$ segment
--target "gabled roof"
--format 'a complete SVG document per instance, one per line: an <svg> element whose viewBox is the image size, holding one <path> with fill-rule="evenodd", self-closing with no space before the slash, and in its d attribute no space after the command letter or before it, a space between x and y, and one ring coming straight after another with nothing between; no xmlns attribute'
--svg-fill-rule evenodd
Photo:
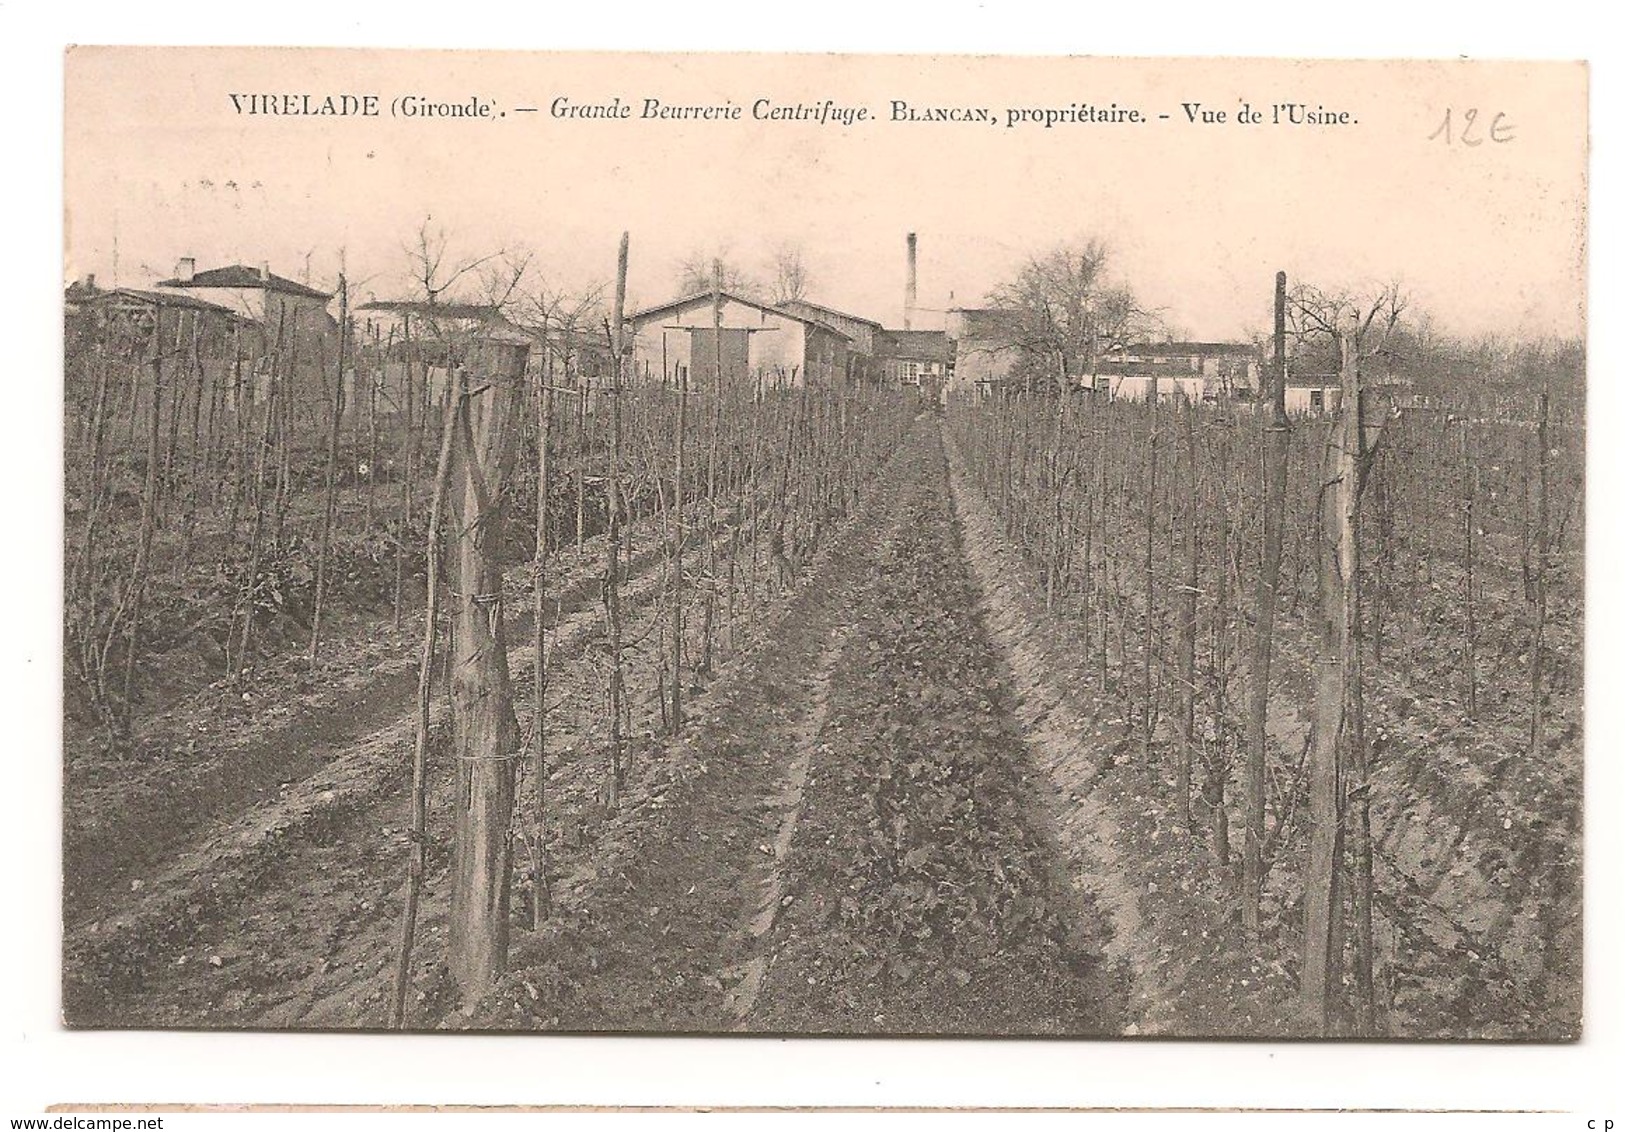
<svg viewBox="0 0 1625 1132"><path fill-rule="evenodd" d="M1204 381L1204 376L1195 369L1175 369L1164 363L1141 361L1115 360L1109 358L1098 360L1095 371L1101 375L1125 377L1155 377L1165 381Z"/></svg>
<svg viewBox="0 0 1625 1132"><path fill-rule="evenodd" d="M876 352L883 357L946 363L953 359L953 350L944 330L898 330L882 329L876 336Z"/></svg>
<svg viewBox="0 0 1625 1132"><path fill-rule="evenodd" d="M533 325L521 326L523 332L552 349L565 349L581 352L592 352L606 355L610 353L610 345L602 331L589 331L576 328L566 328L550 325L544 329Z"/></svg>
<svg viewBox="0 0 1625 1132"><path fill-rule="evenodd" d="M878 330L882 329L882 323L801 299L795 299L779 304L777 308L791 313L800 310L812 312L809 316L816 320L819 315L831 316L862 324Z"/></svg>
<svg viewBox="0 0 1625 1132"><path fill-rule="evenodd" d="M66 289L65 300L71 303L90 303L114 306L140 305L192 310L232 317L238 317L230 308L191 296L130 288L116 288L105 290L87 287L76 281Z"/></svg>
<svg viewBox="0 0 1625 1132"><path fill-rule="evenodd" d="M263 277L259 268L239 264L195 272L188 281L177 278L161 281L158 286L168 288L218 288L273 291L303 297L327 300L333 295L268 272Z"/></svg>
<svg viewBox="0 0 1625 1132"><path fill-rule="evenodd" d="M454 319L495 320L503 317L501 309L495 305L468 303L433 303L415 300L373 300L354 308L358 311L373 311L383 313L419 315Z"/></svg>
<svg viewBox="0 0 1625 1132"><path fill-rule="evenodd" d="M1243 356L1256 357L1259 353L1258 347L1247 343L1187 341L1133 343L1122 348L1123 353L1139 355L1186 355L1199 354L1213 356Z"/></svg>
<svg viewBox="0 0 1625 1132"><path fill-rule="evenodd" d="M731 292L723 291L720 295L723 299L820 329L848 341L851 337L825 323L784 308L760 302ZM701 304L710 304L715 292L705 291L676 299L654 307L646 308L626 315L628 321L639 322L685 308Z"/></svg>

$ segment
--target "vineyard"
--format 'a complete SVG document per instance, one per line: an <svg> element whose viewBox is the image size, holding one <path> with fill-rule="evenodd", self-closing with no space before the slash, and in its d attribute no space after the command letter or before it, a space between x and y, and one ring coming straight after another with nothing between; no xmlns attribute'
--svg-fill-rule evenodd
<svg viewBox="0 0 1625 1132"><path fill-rule="evenodd" d="M1352 386L1340 411L1289 419L1267 400L1116 400L1066 385L932 399L876 382L726 383L720 361L633 380L624 364L625 243L614 304L603 318L493 324L428 317L384 333L357 316L341 279L338 321L296 309L275 321L222 320L183 300L89 304L69 314L65 382L65 1014L72 1025L1571 1038L1579 1031L1581 724L1583 684L1583 409L1567 386L1486 384L1399 408Z"/></svg>
<svg viewBox="0 0 1625 1132"><path fill-rule="evenodd" d="M1435 1035L1518 1033L1572 1034L1577 1026L1581 649L1580 450L1549 420L1504 421L1462 413L1404 413L1389 425L1364 498L1364 725L1370 760L1365 781L1339 781L1338 818L1351 825L1350 797L1368 803L1372 1004L1394 1033ZM1049 398L964 407L949 424L968 479L991 507L1011 561L1060 635L1062 676L1109 726L1115 752L1105 757L1143 823L1204 843L1206 861L1174 884L1218 884L1232 945L1257 946L1254 978L1291 999L1302 940L1310 837L1309 766L1317 717L1317 668L1327 651L1317 625L1325 421L1301 421L1288 432L1286 508L1265 710L1260 878L1252 909L1244 883L1249 727L1254 725L1264 480L1260 474L1264 413L1236 407L1113 405L1106 411ZM1354 979L1353 907L1330 916L1334 942L1347 933L1350 955L1332 957Z"/></svg>

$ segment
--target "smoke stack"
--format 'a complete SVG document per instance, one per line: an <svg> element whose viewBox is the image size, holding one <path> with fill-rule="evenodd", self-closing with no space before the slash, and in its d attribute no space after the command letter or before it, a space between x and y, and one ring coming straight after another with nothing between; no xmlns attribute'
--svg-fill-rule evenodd
<svg viewBox="0 0 1625 1132"><path fill-rule="evenodd" d="M259 277L262 282L269 282L271 277L268 261L262 261L259 267Z"/></svg>
<svg viewBox="0 0 1625 1132"><path fill-rule="evenodd" d="M191 257L182 257L177 262L175 272L177 280L182 283L191 283L195 273L195 259Z"/></svg>
<svg viewBox="0 0 1625 1132"><path fill-rule="evenodd" d="M96 290L96 275L93 273L89 273L85 276L84 283L84 289L89 292L94 293Z"/></svg>
<svg viewBox="0 0 1625 1132"><path fill-rule="evenodd" d="M912 323L917 297L917 233L910 232L907 236L906 244L907 250L907 267L904 318L904 330L912 329Z"/></svg>

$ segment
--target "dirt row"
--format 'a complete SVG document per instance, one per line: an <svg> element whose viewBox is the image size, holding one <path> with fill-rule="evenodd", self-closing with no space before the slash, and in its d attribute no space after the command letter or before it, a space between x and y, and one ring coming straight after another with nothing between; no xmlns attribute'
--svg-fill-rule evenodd
<svg viewBox="0 0 1625 1132"><path fill-rule="evenodd" d="M875 551L869 583L860 590L828 694L824 724L788 862L784 906L768 942L773 956L751 1027L779 1031L913 1034L1114 1035L1123 1031L1124 970L1105 959L1114 924L1097 906L1095 890L1110 881L1096 868L1070 869L1057 849L1051 812L1040 803L1049 784L1024 736L1010 674L991 640L948 499L943 452L935 432L911 455L910 476L893 497L893 528Z"/></svg>
<svg viewBox="0 0 1625 1132"><path fill-rule="evenodd" d="M282 723L255 730L249 749L280 753L289 769L313 763L318 769L213 826L183 815L193 840L165 856L149 851L148 870L119 895L104 884L96 914L70 926L65 943L65 1011L78 1025L381 1026L383 991L402 901L409 806L406 769L413 735L409 701L386 666L370 688L385 704L367 703L364 720L384 714L387 724L360 732L341 710L348 697L321 697L308 716L328 723L312 740L310 719L292 707L273 717ZM594 849L604 816L600 787L607 768L599 756L608 722L601 706L603 620L593 559L569 568L559 581L549 643L550 854L563 868ZM666 575L651 526L622 593L630 662L628 688L651 690L633 703L632 758L659 728L658 648L636 646L659 638ZM444 893L439 891L450 850L443 837L432 836L419 956L425 1009L445 990L436 968ZM722 622L722 644L735 648L776 599L773 586L756 587L754 607L736 603ZM531 649L516 645L510 652L523 723L533 673ZM441 781L430 795L430 830L449 829L449 781ZM507 608L527 608L518 574L508 579ZM509 618L510 642L528 635L528 613ZM436 747L447 721L443 704L433 715ZM697 534L686 557L700 553ZM185 809L184 795L168 807Z"/></svg>
<svg viewBox="0 0 1625 1132"><path fill-rule="evenodd" d="M1101 949L1111 929L1080 882L1060 871L1046 811L1029 805L1040 776L1022 738L955 534L937 428L924 424L856 523L819 562L772 633L706 695L688 733L651 765L650 804L617 816L613 838L624 852L566 900L544 930L517 942L512 974L466 1024L481 1028L711 1032L1114 1034L1123 1031L1121 978Z"/></svg>
<svg viewBox="0 0 1625 1132"><path fill-rule="evenodd" d="M979 587L991 636L1010 670L1016 715L1047 778L1036 801L1052 814L1063 867L1075 878L1095 878L1091 895L1114 928L1105 953L1123 972L1129 1034L1192 1037L1285 1037L1309 1032L1298 1016L1295 977L1285 965L1246 945L1236 914L1232 882L1215 866L1202 834L1179 823L1166 799L1172 764L1147 765L1141 760L1139 737L1122 700L1094 681L1088 653L1049 608L1041 588L1005 536L1002 524L955 458L950 481L967 559ZM1290 738L1291 721L1276 721L1277 741Z"/></svg>
<svg viewBox="0 0 1625 1132"><path fill-rule="evenodd" d="M1554 725L1542 758L1527 758L1527 718L1481 673L1486 700L1477 719L1468 719L1448 688L1419 676L1415 663L1370 665L1368 731L1373 737L1378 989L1389 1037L1569 1039L1579 1034L1579 747L1575 725ZM1256 954L1243 947L1236 918L1237 843L1222 863L1204 843L1206 829L1188 830L1172 819L1174 728L1165 720L1146 758L1125 698L1100 684L1064 602L1050 610L1037 573L1012 545L967 475L955 481L972 560L999 609L1020 611L1007 621L994 617L995 633L1034 679L1030 722L1061 742L1093 734L1098 755L1077 757L1064 791L1073 822L1104 800L1140 890L1138 902L1152 923L1142 965L1172 988L1159 994L1142 969L1139 988L1164 1002L1143 1026L1184 1034L1288 1035L1302 1031L1295 1018L1296 956L1301 949L1303 823L1301 812L1274 841L1280 806L1272 813L1270 862L1263 893L1264 931ZM1314 646L1302 620L1288 616L1278 625L1269 732L1280 751L1301 754L1309 740ZM1423 633L1394 634L1389 649L1432 656L1441 670L1455 663L1446 645ZM1553 720L1578 719L1578 704L1563 695L1553 700ZM1292 797L1291 768L1270 786L1273 802ZM1235 796L1226 799L1233 843L1240 837ZM1197 797L1198 823L1210 824L1209 804ZM1574 646L1554 630L1552 649ZM1099 829L1097 813L1083 823Z"/></svg>
<svg viewBox="0 0 1625 1132"><path fill-rule="evenodd" d="M312 667L300 649L263 662L248 680L219 680L142 723L128 759L75 747L66 758L64 857L64 920L71 929L109 915L152 882L155 873L217 821L234 818L255 806L275 803L282 793L409 713L417 682L417 651L422 631L421 607L396 630L375 611L334 615L322 663ZM601 538L595 538L557 570L555 621L593 615L602 556ZM658 526L644 521L628 532L634 546L628 572L635 578L658 570ZM509 601L511 641L529 635L531 618L516 583Z"/></svg>

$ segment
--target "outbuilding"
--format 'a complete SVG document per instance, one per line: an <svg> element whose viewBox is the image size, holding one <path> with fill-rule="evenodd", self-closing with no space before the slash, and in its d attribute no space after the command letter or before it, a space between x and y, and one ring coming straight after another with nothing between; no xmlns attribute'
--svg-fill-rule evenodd
<svg viewBox="0 0 1625 1132"><path fill-rule="evenodd" d="M631 339L629 379L673 385L685 376L690 389L708 388L720 360L723 385L751 389L759 396L771 390L842 382L847 377L850 337L820 320L728 292L704 292L638 311L628 317ZM716 328L720 319L720 344Z"/></svg>

